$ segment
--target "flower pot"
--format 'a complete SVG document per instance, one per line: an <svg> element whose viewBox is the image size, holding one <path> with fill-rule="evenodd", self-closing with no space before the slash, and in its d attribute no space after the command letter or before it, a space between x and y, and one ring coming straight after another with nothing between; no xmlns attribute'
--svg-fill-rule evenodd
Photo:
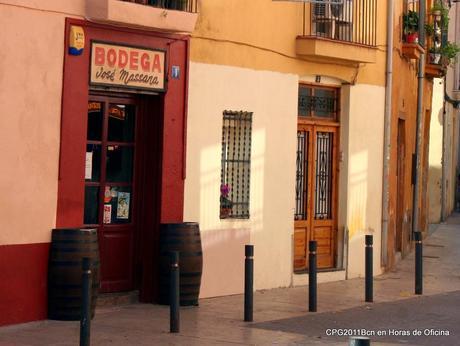
<svg viewBox="0 0 460 346"><path fill-rule="evenodd" d="M412 33L405 34L407 35L405 37L406 43L418 43L418 33L416 32Z"/></svg>
<svg viewBox="0 0 460 346"><path fill-rule="evenodd" d="M230 216L232 209L233 208L220 208L220 218L227 218Z"/></svg>
<svg viewBox="0 0 460 346"><path fill-rule="evenodd" d="M440 53L429 53L429 60L431 64L438 64L440 63L441 55Z"/></svg>

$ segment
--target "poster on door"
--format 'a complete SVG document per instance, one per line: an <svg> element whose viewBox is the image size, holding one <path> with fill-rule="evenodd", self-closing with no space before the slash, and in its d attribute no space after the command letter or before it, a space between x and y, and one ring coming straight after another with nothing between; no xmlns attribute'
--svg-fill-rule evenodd
<svg viewBox="0 0 460 346"><path fill-rule="evenodd" d="M118 192L117 213L117 218L120 219L129 219L129 215L130 197L130 193L126 192Z"/></svg>
<svg viewBox="0 0 460 346"><path fill-rule="evenodd" d="M110 224L111 222L112 209L112 205L110 204L104 204L103 217L103 223L106 224Z"/></svg>
<svg viewBox="0 0 460 346"><path fill-rule="evenodd" d="M86 152L85 172L85 180L91 180L92 178L92 166L93 156L93 152Z"/></svg>

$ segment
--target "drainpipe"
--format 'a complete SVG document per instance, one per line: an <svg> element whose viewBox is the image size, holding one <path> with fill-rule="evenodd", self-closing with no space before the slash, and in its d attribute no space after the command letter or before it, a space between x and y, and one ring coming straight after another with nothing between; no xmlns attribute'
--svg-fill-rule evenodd
<svg viewBox="0 0 460 346"><path fill-rule="evenodd" d="M421 168L422 136L423 112L424 79L425 55L424 53L420 55L418 70L418 79L417 102L417 119L416 146L415 159L416 157L416 167L414 177L415 178L413 195L412 232L420 231L418 223L419 219L419 207L418 209L419 201L420 179ZM425 47L425 28L424 28L426 8L426 3L424 0L419 2L420 7L419 20L420 25L419 26L419 42L422 47Z"/></svg>
<svg viewBox="0 0 460 346"><path fill-rule="evenodd" d="M387 40L386 63L386 80L384 122L384 139L383 172L382 201L382 215L381 260L382 266L387 266L388 260L388 235L389 213L389 175L390 165L391 143L391 129L392 97L393 49L393 37L394 15L394 0L388 0L387 7Z"/></svg>

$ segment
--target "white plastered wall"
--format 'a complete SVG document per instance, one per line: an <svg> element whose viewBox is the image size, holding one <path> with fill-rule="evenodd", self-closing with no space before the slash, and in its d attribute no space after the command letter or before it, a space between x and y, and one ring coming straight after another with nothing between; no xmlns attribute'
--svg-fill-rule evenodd
<svg viewBox="0 0 460 346"><path fill-rule="evenodd" d="M241 293L243 289L244 245L252 243L255 248L255 289L289 286L292 272L292 245L295 178L295 155L296 145L298 77L294 75L191 62L190 73L187 139L187 175L185 187L184 221L199 221L202 235L204 262L201 297ZM219 220L219 213L222 133L222 115L224 110L253 112L250 191L250 220Z"/></svg>
<svg viewBox="0 0 460 346"><path fill-rule="evenodd" d="M442 157L443 145L442 141L443 137L443 89L444 87L442 79L434 79L433 84L432 110L431 114L430 129L429 158L428 186L429 206L429 223L439 223L441 219L441 202L442 164Z"/></svg>
<svg viewBox="0 0 460 346"><path fill-rule="evenodd" d="M295 158L297 119L297 97L299 79L307 83L311 80L294 75L191 62L190 73L187 147L187 175L185 187L184 221L199 221L202 234L204 262L201 297L241 293L243 288L244 245L250 243L255 246L255 289L279 287L306 283L306 275L300 276L293 274L292 242L295 181ZM384 88L368 85L346 86L342 87L341 152L339 192L339 228L348 228L350 236L348 254L348 277L364 276L364 234L374 234L374 274L380 274L381 191L382 187ZM220 192L222 114L224 110L240 110L253 112L250 219L246 221L219 220L219 196ZM324 281L345 278L344 274L332 275L325 274ZM323 83L340 86L336 80L325 78Z"/></svg>
<svg viewBox="0 0 460 346"><path fill-rule="evenodd" d="M348 246L348 266L347 273L349 278L364 276L364 248L366 234L372 234L374 243L374 275L381 273L380 261L381 245L382 189L383 159L384 115L385 87L362 85L344 86L343 95L349 95L349 108L343 111L342 124L342 137L348 139L348 143L343 143L343 160L347 161L340 166L348 171L340 173L342 178L346 177L347 181L342 181L341 184L347 184L346 205L347 210Z"/></svg>

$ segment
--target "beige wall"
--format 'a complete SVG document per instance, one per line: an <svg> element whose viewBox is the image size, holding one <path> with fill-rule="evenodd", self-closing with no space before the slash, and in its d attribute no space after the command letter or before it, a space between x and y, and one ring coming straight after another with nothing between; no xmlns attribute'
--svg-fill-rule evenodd
<svg viewBox="0 0 460 346"><path fill-rule="evenodd" d="M191 63L190 80L187 149L187 177L185 187L185 221L199 221L203 240L204 265L201 297L238 293L242 292L243 278L244 243L252 243L255 247L256 268L255 285L257 289L304 284L306 277L293 274L292 266L293 258L292 247L295 180L295 162L297 115L297 96L299 80L310 83L314 77L303 76L245 69L236 67ZM343 160L340 165L339 200L339 229L350 229L349 256L349 276L362 276L364 267L364 234L374 233L374 252L375 274L380 273L380 241L384 88L370 85L357 85L342 87L343 106L341 138L341 149ZM253 133L251 179L250 219L246 221L219 220L219 191L220 183L222 114L223 110L241 110L253 112ZM341 86L341 81L327 77L323 83Z"/></svg>
<svg viewBox="0 0 460 346"><path fill-rule="evenodd" d="M347 87L344 93L349 94L349 104L348 115L345 110L343 131L348 131L344 138L348 137L347 147L343 149L348 174L347 180L341 184L347 184L346 202L342 200L340 207L347 203L347 226L349 233L348 256L348 278L364 276L364 238L366 234L372 234L374 239L374 275L381 273L380 263L381 239L383 151L384 112L385 88L371 85L356 85Z"/></svg>
<svg viewBox="0 0 460 346"><path fill-rule="evenodd" d="M442 158L443 118L443 84L442 79L435 79L433 85L433 91L432 108L430 128L429 159L428 186L429 210L429 223L439 223L441 219L441 190L442 168Z"/></svg>
<svg viewBox="0 0 460 346"><path fill-rule="evenodd" d="M202 232L204 260L202 297L242 292L243 283L244 244L255 244L255 285L257 289L289 285L292 271L291 239L293 232L293 224L297 106L298 77L294 75L244 69L224 66L190 63L190 79L187 148L187 176L185 188L184 220L189 221L198 221ZM246 221L220 220L219 213L222 131L222 114L224 110L253 111L250 195L250 219Z"/></svg>
<svg viewBox="0 0 460 346"><path fill-rule="evenodd" d="M85 12L86 6L86 0L74 0L70 1L56 0L39 0L41 1L33 0L2 0L0 6L21 8L26 9L40 13L48 12L49 14L60 15L73 16L83 16ZM43 21L43 17L36 17L33 21Z"/></svg>
<svg viewBox="0 0 460 346"><path fill-rule="evenodd" d="M49 241L50 231L55 225L57 195L58 161L60 134L61 99L64 39L64 16L58 13L37 11L15 6L0 5L0 21L2 25L2 33L0 37L0 59L1 63L0 80L0 103L2 107L2 115L0 119L0 148L2 148L3 162L0 172L0 188L2 192L0 214L2 225L0 236L0 245L42 242ZM37 1L6 1L10 3L21 3L33 5Z"/></svg>

